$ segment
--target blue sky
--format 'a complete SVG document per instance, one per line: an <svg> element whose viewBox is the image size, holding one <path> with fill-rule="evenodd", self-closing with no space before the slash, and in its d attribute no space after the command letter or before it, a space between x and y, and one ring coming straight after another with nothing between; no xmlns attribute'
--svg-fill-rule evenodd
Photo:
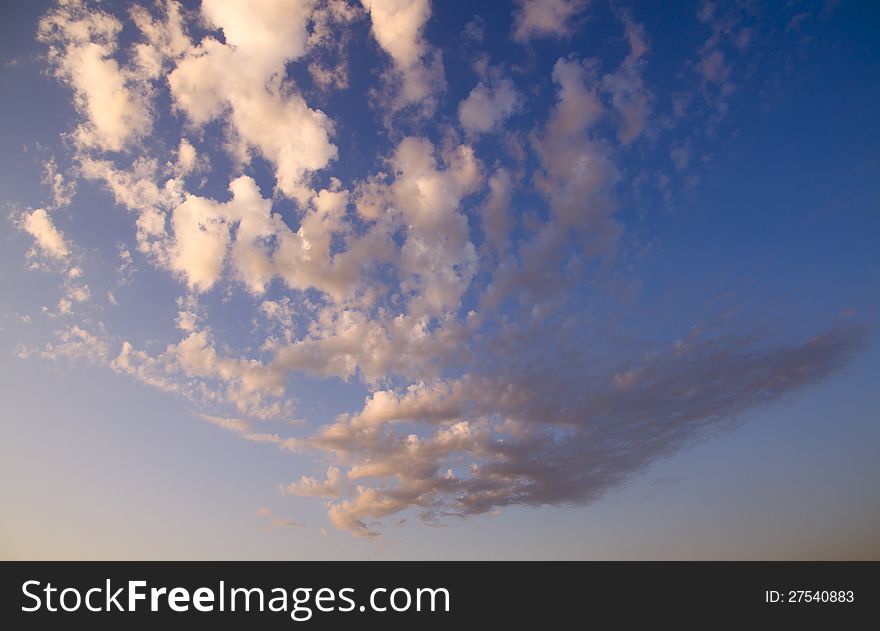
<svg viewBox="0 0 880 631"><path fill-rule="evenodd" d="M857 2L639 4L556 0L468 3L318 1L90 3L74 0L3 7L0 187L4 209L0 323L3 384L0 554L14 558L878 558L878 393L878 104L877 9Z"/></svg>

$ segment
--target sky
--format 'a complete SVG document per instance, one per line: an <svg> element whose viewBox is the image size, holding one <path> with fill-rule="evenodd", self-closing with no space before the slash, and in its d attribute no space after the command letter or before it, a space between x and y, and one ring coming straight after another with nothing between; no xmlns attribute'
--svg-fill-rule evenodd
<svg viewBox="0 0 880 631"><path fill-rule="evenodd" d="M0 557L7 559L880 559L880 344L880 177L880 10L872 3L840 1L645 3L599 0L530 0L447 3L414 0L88 1L5 3L0 11L0 359Z"/></svg>

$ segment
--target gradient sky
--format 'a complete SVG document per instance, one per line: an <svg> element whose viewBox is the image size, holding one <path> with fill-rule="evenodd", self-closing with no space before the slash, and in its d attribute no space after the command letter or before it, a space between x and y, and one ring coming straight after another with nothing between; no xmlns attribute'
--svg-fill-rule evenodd
<svg viewBox="0 0 880 631"><path fill-rule="evenodd" d="M446 3L423 0L288 0L121 3L66 1L3 4L0 22L0 201L4 208L0 268L0 437L0 557L7 559L880 559L880 352L877 335L880 277L880 66L878 6L859 2L636 3L570 0Z"/></svg>

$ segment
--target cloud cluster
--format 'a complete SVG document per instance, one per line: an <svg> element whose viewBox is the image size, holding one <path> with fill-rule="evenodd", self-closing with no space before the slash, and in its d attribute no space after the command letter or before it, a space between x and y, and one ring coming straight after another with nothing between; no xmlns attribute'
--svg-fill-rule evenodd
<svg viewBox="0 0 880 631"><path fill-rule="evenodd" d="M168 76L168 83L175 106L185 114L192 125L203 126L221 117L227 122L228 146L234 158L246 165L255 153L274 164L277 190L305 204L311 193L308 184L309 175L323 168L337 156L337 148L329 141L334 125L324 113L309 107L292 82L285 80L284 64L305 54L308 34L306 28L312 3L304 0L263 0L251 3L231 3L219 1L204 1L201 11L208 24L222 32L224 43L211 34L189 49Z"/></svg>
<svg viewBox="0 0 880 631"><path fill-rule="evenodd" d="M445 85L442 55L425 36L432 9L429 0L256 0L247 3L206 0L193 12L174 0L128 9L132 38L121 44L125 18L77 0L63 0L40 21L39 38L48 46L50 71L70 89L75 113L71 161L82 182L100 184L131 216L132 246L111 244L122 260L121 278L131 283L134 261L169 273L180 287L174 339L139 345L131 332L110 333L101 325L67 325L43 349L18 352L54 360L82 358L191 401L205 421L248 441L319 457L324 474L285 481L282 493L323 499L334 526L367 537L379 536L374 521L412 510L428 523L512 506L588 503L653 461L829 375L859 345L860 331L841 326L807 340L695 333L679 340L618 346L615 325L596 316L593 305L601 290L595 270L621 262L617 246L625 234L616 188L624 174L619 159L651 130L656 98L644 75L650 52L645 30L629 13L615 9L626 45L624 56L606 66L598 60L562 54L545 68L549 110L528 111L528 129L509 129L533 101L499 70L487 71L447 119L460 125L431 123ZM363 172L346 164L335 143L345 124L306 99L349 87L346 53L360 20L365 19L384 65L377 76L385 134ZM69 241L46 210L68 204L73 191L52 162L46 177L54 202L15 215L15 223L35 243L29 256L54 263L65 274L64 293L52 317L72 317L73 307L93 300ZM363 407L292 436L294 375L359 382L367 394ZM570 35L588 4L579 0L521 0L512 13L515 42ZM206 296L221 294L248 306L237 328L252 326L257 343L237 349L206 311ZM700 61L701 82L723 85L725 71L711 44ZM397 129L393 113L413 111L421 131ZM673 158L684 170L690 158L689 144L672 145ZM270 526L297 525L260 509ZM292 78L312 77L311 92Z"/></svg>
<svg viewBox="0 0 880 631"><path fill-rule="evenodd" d="M369 538L381 534L367 524L408 508L417 508L424 521L433 522L445 516L482 514L514 503L535 506L581 504L595 499L647 465L690 444L710 432L732 426L747 411L775 401L822 378L841 366L860 342L862 331L844 326L799 344L766 346L766 340L697 338L659 349L607 373L590 370L589 352L544 348L534 364L508 352L491 363L502 371L465 375L459 379L415 384L402 391L374 391L360 412L344 416L304 442L307 446L325 451L348 468L343 479L338 469L332 467L324 481L307 478L287 488L289 492L328 499L330 520L337 526ZM338 500L346 487L352 498ZM416 434L413 427L431 428Z"/></svg>

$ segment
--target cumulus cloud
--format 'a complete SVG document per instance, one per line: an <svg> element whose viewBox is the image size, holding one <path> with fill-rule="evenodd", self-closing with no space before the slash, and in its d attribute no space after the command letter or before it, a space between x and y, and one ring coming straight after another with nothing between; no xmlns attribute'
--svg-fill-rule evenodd
<svg viewBox="0 0 880 631"><path fill-rule="evenodd" d="M323 168L337 156L337 149L330 141L334 125L323 112L310 108L291 82L283 78L285 63L304 55L307 43L307 24L311 2L303 0L264 0L250 4L206 1L202 5L202 14L209 24L223 32L225 43L209 34L196 47L189 49L167 78L175 106L185 113L193 127L201 127L220 117L228 122L229 147L234 158L244 164L249 163L254 152L274 164L277 188L283 193L304 203L312 193L307 184L311 174Z"/></svg>
<svg viewBox="0 0 880 631"><path fill-rule="evenodd" d="M433 146L425 139L410 137L402 140L391 161L399 175L391 187L392 195L397 208L402 211L408 227L406 240L401 249L401 265L407 276L402 283L402 290L416 292L416 298L410 302L410 312L419 315L425 314L436 315L458 307L461 296L473 277L476 263L476 251L469 237L467 221L459 209L460 199L475 191L480 179L480 166L471 147L461 145L442 156L448 168L438 169Z"/></svg>
<svg viewBox="0 0 880 631"><path fill-rule="evenodd" d="M371 18L371 30L379 46L391 57L393 69L390 78L394 84L395 95L392 100L393 109L398 109L411 105L420 105L425 113L430 114L436 105L436 94L446 86L440 52L429 45L424 38L424 27L431 14L430 0L360 0Z"/></svg>
<svg viewBox="0 0 880 631"><path fill-rule="evenodd" d="M66 260L70 254L70 249L62 234L55 226L50 216L45 209L39 208L32 211L23 213L18 221L19 228L33 237L36 249L55 260Z"/></svg>
<svg viewBox="0 0 880 631"><path fill-rule="evenodd" d="M516 41L524 42L534 38L545 37L564 37L572 33L574 20L585 10L587 4L586 0L517 0L518 7L514 14L514 23L513 36Z"/></svg>
<svg viewBox="0 0 880 631"><path fill-rule="evenodd" d="M195 148L189 140L185 138L181 138L177 151L176 169L180 175L186 175L190 173L196 168L198 160L198 154Z"/></svg>
<svg viewBox="0 0 880 631"><path fill-rule="evenodd" d="M349 67L346 49L350 39L350 33L347 26L362 17L363 13L357 6L345 0L325 0L317 2L311 16L311 25L307 45L311 60L308 65L308 70L315 84L323 90L349 88Z"/></svg>
<svg viewBox="0 0 880 631"><path fill-rule="evenodd" d="M182 57L192 44L188 35L184 19L182 6L176 0L161 0L155 4L162 7L163 16L155 17L144 7L136 5L130 8L131 19L142 35L142 40L134 45L133 54L138 73L145 78L155 80L163 76L170 64Z"/></svg>
<svg viewBox="0 0 880 631"><path fill-rule="evenodd" d="M116 203L137 214L136 235L138 250L147 255L158 264L168 266L169 257L168 216L174 208L184 201L183 184L179 178L162 178L158 159L144 156L138 158L126 166L120 167L113 160L96 158L81 154L78 158L82 177L103 183L113 196ZM130 252L126 262L126 270L130 269Z"/></svg>
<svg viewBox="0 0 880 631"><path fill-rule="evenodd" d="M346 218L350 192L338 188L338 183L314 193L301 217L299 229L294 232L279 215L271 211L272 201L262 196L254 180L248 176L241 176L230 182L231 199L224 203L191 194L171 212L172 237L168 244L167 257L170 268L183 276L192 290L202 292L211 288L221 276L227 264L233 276L253 294L262 294L273 278L279 277L291 288L297 290L318 289L337 301L343 300L358 288L364 272L373 262L385 260L390 256L391 240L381 225L358 236L351 235ZM344 237L347 248L334 254L330 249L334 236ZM270 240L276 245L271 250L267 244Z"/></svg>
<svg viewBox="0 0 880 631"><path fill-rule="evenodd" d="M196 196L191 196L174 210L172 221L174 236L174 244L170 261L171 267L185 275L190 287L199 290L209 289L219 277L230 238L228 225L214 211L212 202Z"/></svg>
<svg viewBox="0 0 880 631"><path fill-rule="evenodd" d="M501 123L515 112L519 103L519 96L512 82L508 79L501 79L496 85L489 87L481 82L469 93L468 97L459 104L458 113L460 123L466 131L477 132L488 132L494 129Z"/></svg>
<svg viewBox="0 0 880 631"><path fill-rule="evenodd" d="M325 480L320 480L307 476L302 476L299 482L295 482L291 483L284 488L284 492L294 495L325 498L338 498L341 492L340 483L340 470L332 466L328 468Z"/></svg>
<svg viewBox="0 0 880 631"><path fill-rule="evenodd" d="M70 86L74 94L74 105L85 121L73 132L76 142L86 147L95 147L103 150L120 151L132 141L139 139L151 129L152 119L136 77L125 73L114 57L122 25L120 21L108 13L86 6L78 0L72 0L61 4L41 19L38 30L38 38L49 46L49 60L55 75Z"/></svg>

